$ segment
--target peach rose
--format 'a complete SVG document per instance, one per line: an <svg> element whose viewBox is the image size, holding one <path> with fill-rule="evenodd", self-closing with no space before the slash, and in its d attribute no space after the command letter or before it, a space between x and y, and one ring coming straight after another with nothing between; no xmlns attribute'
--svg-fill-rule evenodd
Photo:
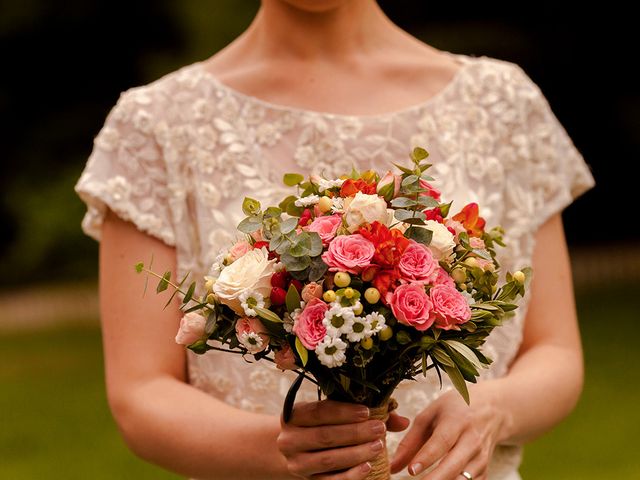
<svg viewBox="0 0 640 480"><path fill-rule="evenodd" d="M191 312L184 315L181 320L178 333L175 338L176 343L187 346L192 344L206 337L205 333L206 319L195 312Z"/></svg>
<svg viewBox="0 0 640 480"><path fill-rule="evenodd" d="M443 285L436 285L430 289L429 295L433 304L433 309L435 316L435 325L443 330L458 329L457 325L463 324L469 320L471 316L471 310L465 297L457 290L451 286Z"/></svg>
<svg viewBox="0 0 640 480"><path fill-rule="evenodd" d="M330 243L327 251L322 254L322 259L329 267L329 271L342 271L357 274L364 268L369 266L375 252L375 247L372 242L367 239L360 234L355 234L351 235L342 235L337 237Z"/></svg>
<svg viewBox="0 0 640 480"><path fill-rule="evenodd" d="M274 359L276 364L276 367L282 370L295 370L297 367L296 362L296 358L293 351L288 343L285 343L280 350L276 351L274 355Z"/></svg>
<svg viewBox="0 0 640 480"><path fill-rule="evenodd" d="M385 199L390 200L397 197L400 191L402 177L398 175L396 175L389 171L387 171L377 184L377 193L381 196L381 190L388 185L393 184L393 189L392 193L389 197L385 197Z"/></svg>
<svg viewBox="0 0 640 480"><path fill-rule="evenodd" d="M321 238L323 245L327 245L335 238L337 231L341 224L342 220L340 215L329 215L325 216L318 216L306 227L303 229L309 232L316 232Z"/></svg>
<svg viewBox="0 0 640 480"><path fill-rule="evenodd" d="M329 308L325 302L320 299L313 297L306 305L303 311L297 317L294 322L293 331L307 349L314 350L318 343L323 340L326 334L326 329L323 323L324 317Z"/></svg>
<svg viewBox="0 0 640 480"><path fill-rule="evenodd" d="M403 284L396 288L394 292L387 294L387 302L391 307L393 314L399 322L405 325L411 326L420 331L426 330L432 326L435 320L432 301L426 293L423 285L412 283L414 284Z"/></svg>
<svg viewBox="0 0 640 480"><path fill-rule="evenodd" d="M436 277L438 268L440 268L438 262L434 257L430 249L424 245L412 240L401 256L398 264L398 268L402 279L410 281L415 281L423 283L431 283Z"/></svg>
<svg viewBox="0 0 640 480"><path fill-rule="evenodd" d="M323 289L321 285L315 282L311 282L303 287L301 295L303 300L308 303L312 298L321 298L323 293Z"/></svg>

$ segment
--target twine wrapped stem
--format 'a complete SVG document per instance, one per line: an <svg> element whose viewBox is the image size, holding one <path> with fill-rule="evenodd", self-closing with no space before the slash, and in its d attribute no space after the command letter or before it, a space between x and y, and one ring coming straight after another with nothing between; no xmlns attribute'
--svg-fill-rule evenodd
<svg viewBox="0 0 640 480"><path fill-rule="evenodd" d="M390 480L390 467L385 437L383 440L384 449L376 456L370 462L372 468L366 478L366 480ZM396 409L398 405L396 400L391 398L378 407L370 408L370 419L378 419L384 422L387 421L390 412Z"/></svg>

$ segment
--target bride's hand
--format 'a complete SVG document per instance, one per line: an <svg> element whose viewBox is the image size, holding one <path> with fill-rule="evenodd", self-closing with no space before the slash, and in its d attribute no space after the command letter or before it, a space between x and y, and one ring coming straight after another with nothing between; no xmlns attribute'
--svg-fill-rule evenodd
<svg viewBox="0 0 640 480"><path fill-rule="evenodd" d="M439 461L438 465L421 479L428 480L461 480L463 471L468 472L474 480L486 480L489 461L497 443L501 428L505 421L505 415L492 405L491 400L472 396L472 403L469 407L456 391L450 391L440 397L419 414L415 419L411 428L400 443L391 464L391 472L398 472L408 465L410 474L418 475Z"/></svg>
<svg viewBox="0 0 640 480"><path fill-rule="evenodd" d="M365 478L371 467L369 463L383 448L382 440L387 429L394 431L405 430L409 420L392 414L386 426L381 420L369 420L369 411L365 406L325 400L320 402L300 403L295 405L291 418L288 423L281 422L281 431L277 440L278 447L286 459L289 473L304 478L340 480L355 480Z"/></svg>

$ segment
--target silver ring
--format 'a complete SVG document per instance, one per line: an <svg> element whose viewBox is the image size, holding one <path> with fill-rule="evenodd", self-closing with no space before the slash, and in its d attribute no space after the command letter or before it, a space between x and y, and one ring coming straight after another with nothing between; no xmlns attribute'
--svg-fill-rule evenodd
<svg viewBox="0 0 640 480"><path fill-rule="evenodd" d="M460 474L468 480L473 480L473 479L472 475L468 472L466 471L464 471Z"/></svg>

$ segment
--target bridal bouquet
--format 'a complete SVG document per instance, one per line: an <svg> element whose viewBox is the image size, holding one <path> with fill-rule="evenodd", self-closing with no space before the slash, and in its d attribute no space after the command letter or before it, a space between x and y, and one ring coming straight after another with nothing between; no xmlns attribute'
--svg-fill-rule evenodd
<svg viewBox="0 0 640 480"><path fill-rule="evenodd" d="M246 217L237 227L245 236L220 255L199 289L195 281L184 289L187 278L172 284L170 271L160 276L141 263L135 269L159 277L158 292L171 288L182 296L184 314L176 340L198 354L219 350L274 362L281 370L295 370L300 374L285 401L284 418L290 416L294 395L304 377L311 380L328 399L366 404L377 418L385 418L393 407L391 396L398 384L434 369L440 378L443 372L468 403L469 397L466 382L476 382L479 372L492 362L480 350L488 335L517 306L513 300L523 295L531 270L527 268L505 275L505 282L499 283L500 266L496 258L495 246L503 246L501 227L487 228L476 203L470 203L450 217L452 203L441 203L440 194L430 183L426 150L417 147L411 154L412 164L409 168L397 165L401 173L353 172L338 179L286 174L283 182L298 190L275 206L263 206L256 200L246 197L242 207ZM385 451L377 468L389 472ZM196 297L195 291L207 292Z"/></svg>

